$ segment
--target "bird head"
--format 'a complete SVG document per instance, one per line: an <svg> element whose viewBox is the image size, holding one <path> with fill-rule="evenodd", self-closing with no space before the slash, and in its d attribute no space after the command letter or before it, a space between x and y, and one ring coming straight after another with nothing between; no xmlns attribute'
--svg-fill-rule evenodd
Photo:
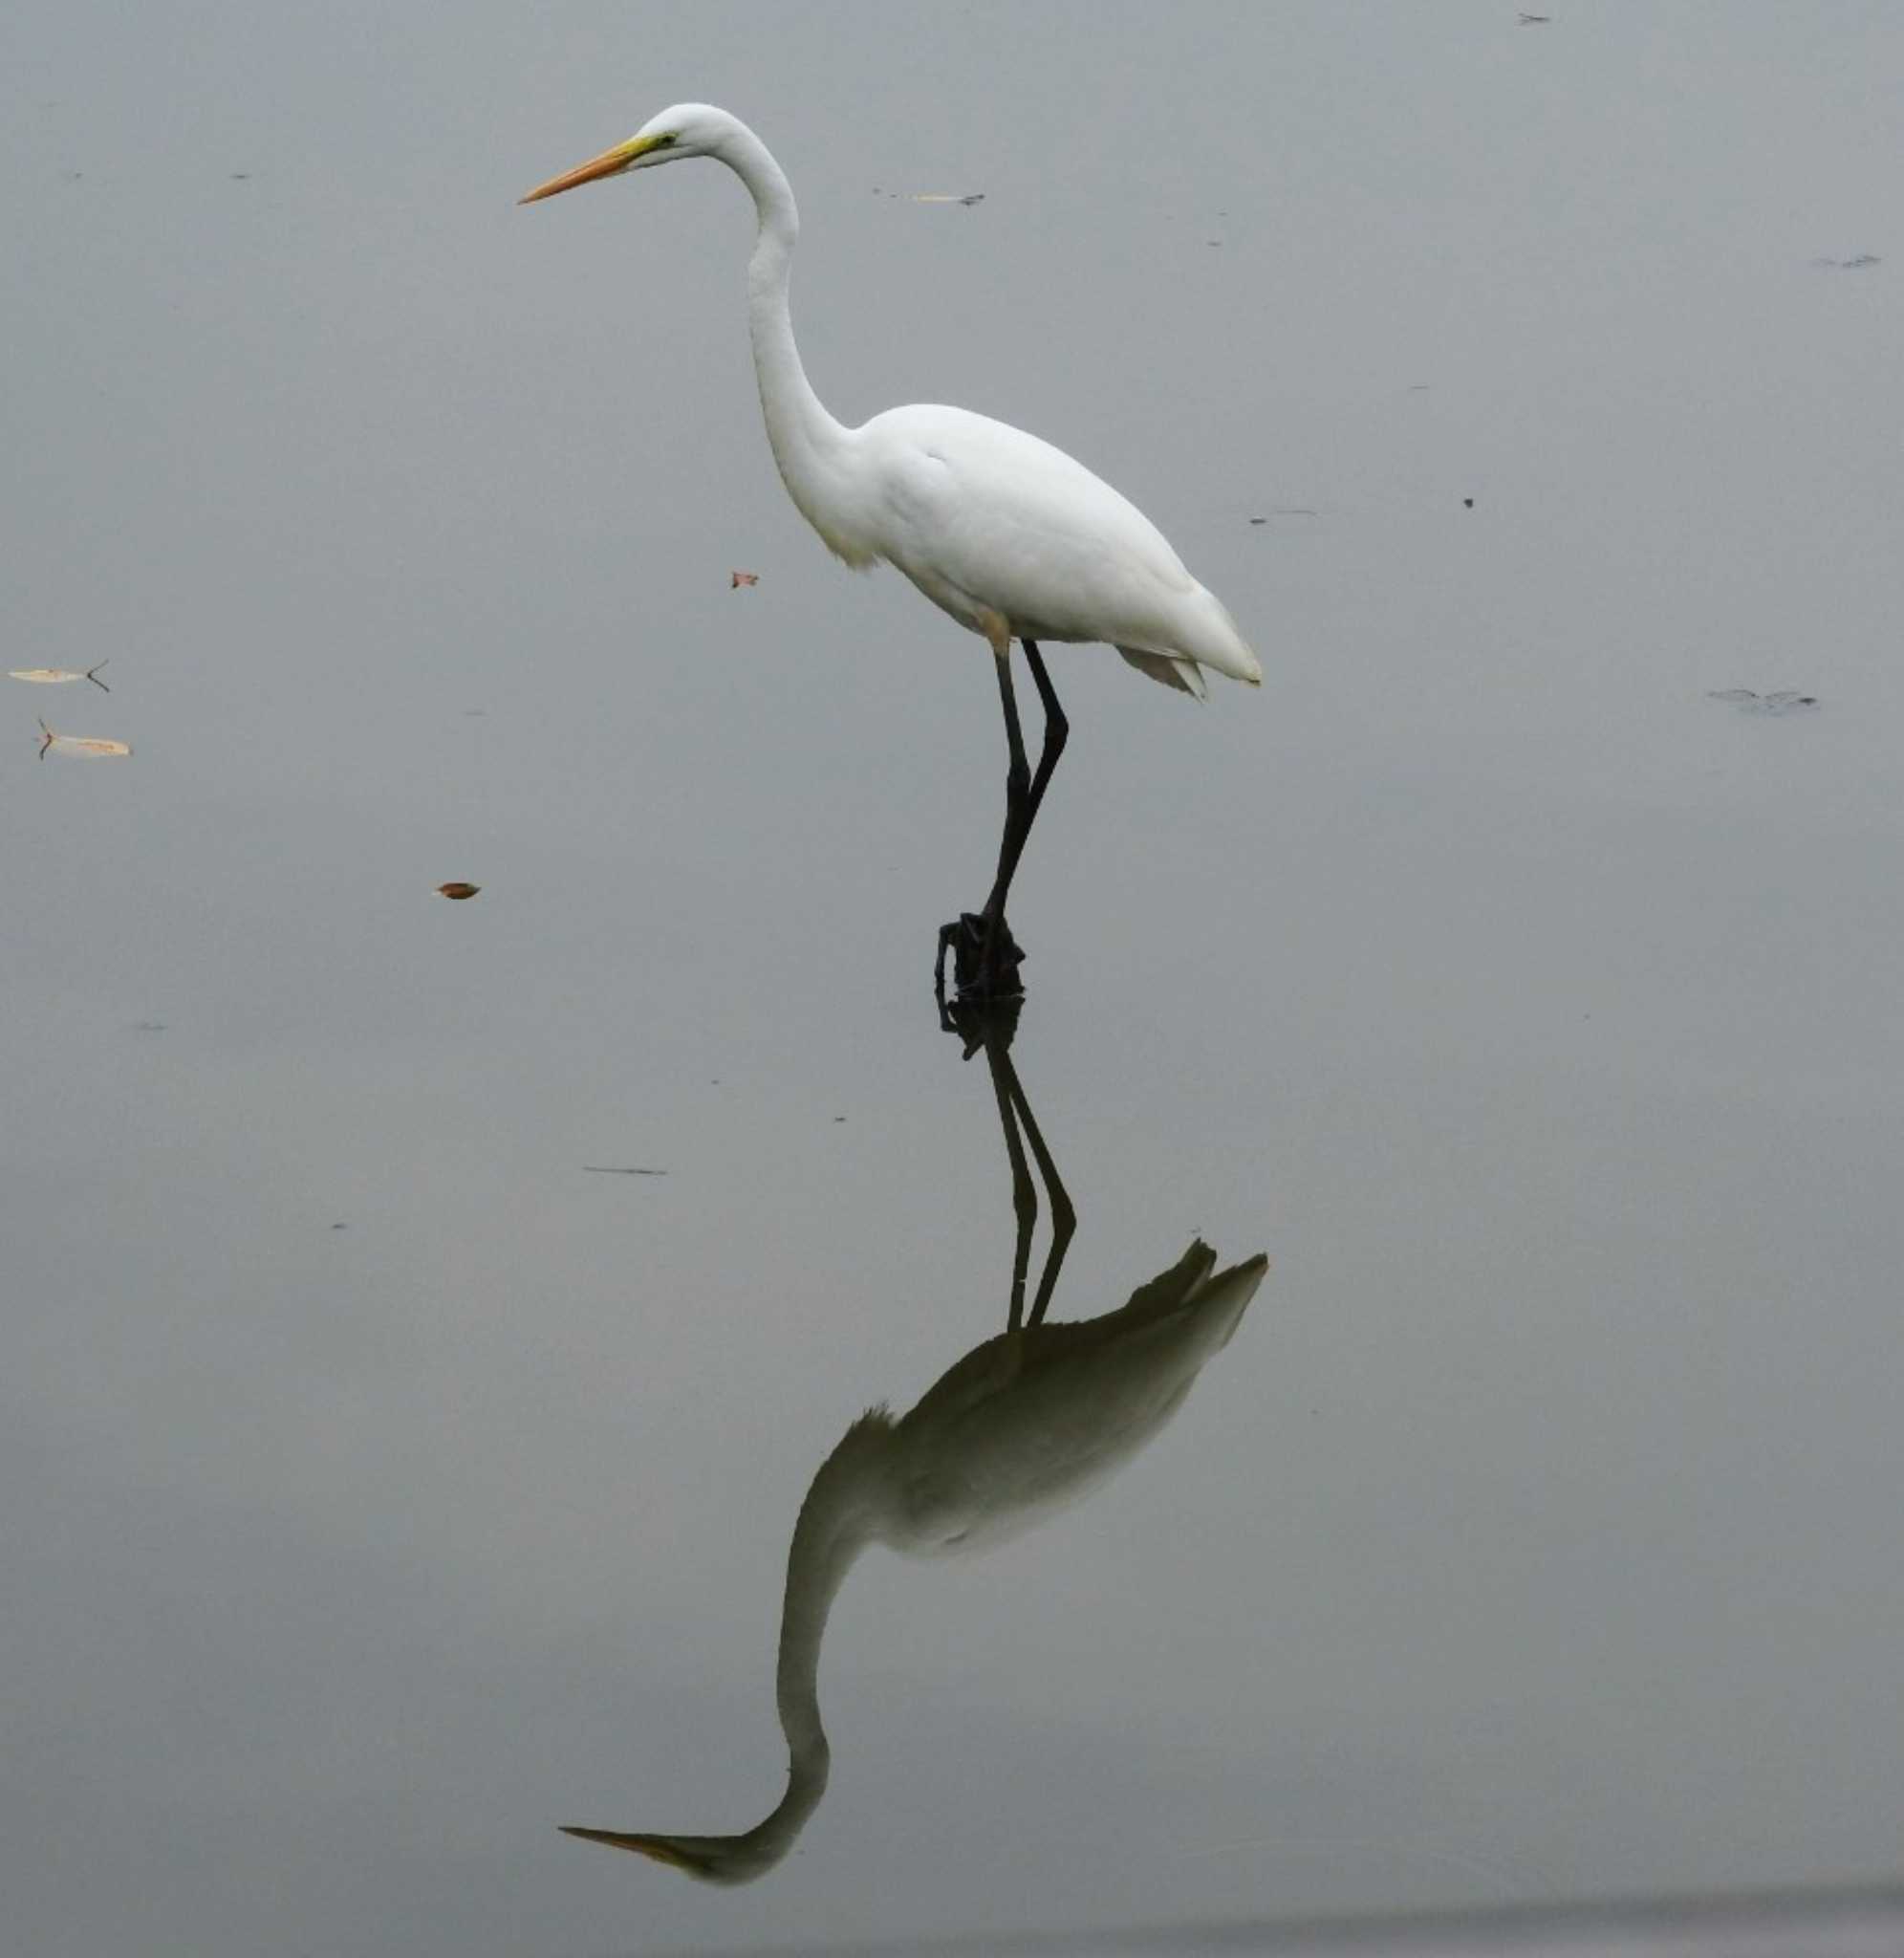
<svg viewBox="0 0 1904 1958"><path fill-rule="evenodd" d="M653 118L632 137L573 168L540 185L518 201L525 205L583 185L682 159L714 154L735 122L726 113L704 104L687 103L669 108Z"/></svg>

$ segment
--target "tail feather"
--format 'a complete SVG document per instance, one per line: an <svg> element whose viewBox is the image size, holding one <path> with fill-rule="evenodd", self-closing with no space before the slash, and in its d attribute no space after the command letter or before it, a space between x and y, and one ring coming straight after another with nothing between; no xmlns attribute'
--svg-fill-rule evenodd
<svg viewBox="0 0 1904 1958"><path fill-rule="evenodd" d="M1117 649L1123 658L1140 672L1167 686L1189 693L1200 701L1207 699L1207 689L1201 667L1193 660L1177 658L1141 649L1119 645Z"/></svg>

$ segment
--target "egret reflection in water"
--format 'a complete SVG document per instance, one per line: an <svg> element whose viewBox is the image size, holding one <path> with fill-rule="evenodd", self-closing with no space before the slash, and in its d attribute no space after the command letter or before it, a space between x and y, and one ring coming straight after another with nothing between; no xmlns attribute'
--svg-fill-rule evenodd
<svg viewBox="0 0 1904 1958"><path fill-rule="evenodd" d="M1202 1366L1230 1341L1268 1266L1262 1253L1219 1271L1217 1253L1200 1239L1116 1309L1081 1321L1046 1323L1045 1316L1070 1238L1073 1214L1006 1051L1016 1006L964 1012L963 1033L987 1055L1012 1169L1017 1228L1006 1329L960 1358L902 1417L877 1405L854 1423L814 1475L799 1512L788 1556L777 1660L776 1703L789 1751L789 1782L780 1802L751 1830L725 1836L635 1833L569 1826L564 1833L645 1855L709 1882L735 1884L761 1877L786 1856L826 1792L832 1756L816 1692L821 1647L831 1609L853 1564L875 1542L919 1557L978 1550L1007 1540L1097 1487L1153 1439L1182 1404ZM1050 1194L1054 1230L1030 1314L1023 1311L1037 1201L1025 1152L1028 1142Z"/></svg>

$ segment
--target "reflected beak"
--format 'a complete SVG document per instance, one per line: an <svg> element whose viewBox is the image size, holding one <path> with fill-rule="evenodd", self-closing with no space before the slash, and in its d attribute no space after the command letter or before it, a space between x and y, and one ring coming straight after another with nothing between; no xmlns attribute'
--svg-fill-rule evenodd
<svg viewBox="0 0 1904 1958"><path fill-rule="evenodd" d="M539 185L519 200L523 206L584 185L617 174L626 169L640 157L672 141L672 137L663 135L634 139L609 149L598 156Z"/></svg>
<svg viewBox="0 0 1904 1958"><path fill-rule="evenodd" d="M707 1876L709 1867L705 1859L692 1854L664 1837L616 1832L563 1825L561 1831L573 1837L634 1852L696 1876Z"/></svg>

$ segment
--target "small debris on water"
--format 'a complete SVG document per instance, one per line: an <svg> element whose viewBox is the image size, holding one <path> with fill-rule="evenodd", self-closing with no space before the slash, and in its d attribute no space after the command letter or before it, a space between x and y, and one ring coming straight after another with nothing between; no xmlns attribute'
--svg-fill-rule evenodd
<svg viewBox="0 0 1904 1958"><path fill-rule="evenodd" d="M39 723L43 737L38 751L39 758L43 759L49 751L81 758L128 757L133 751L128 744L113 740L55 734L42 719Z"/></svg>
<svg viewBox="0 0 1904 1958"><path fill-rule="evenodd" d="M456 901L465 901L472 898L479 893L481 887L468 882L459 881L450 881L437 887L438 893L448 899Z"/></svg>
<svg viewBox="0 0 1904 1958"><path fill-rule="evenodd" d="M133 1031L144 1033L154 1033L166 1030L166 1023L151 1020L143 1020L133 1023Z"/></svg>
<svg viewBox="0 0 1904 1958"><path fill-rule="evenodd" d="M1819 268L1851 270L1866 269L1883 263L1879 256L1868 253L1862 253L1848 258L1840 259L1828 256L1816 257L1810 261L1811 265Z"/></svg>
<svg viewBox="0 0 1904 1958"><path fill-rule="evenodd" d="M730 590L755 586L759 583L759 574L735 570L730 572Z"/></svg>
<svg viewBox="0 0 1904 1958"><path fill-rule="evenodd" d="M957 205L969 207L984 200L984 193L911 193L910 201L924 204Z"/></svg>
<svg viewBox="0 0 1904 1958"><path fill-rule="evenodd" d="M1750 689L1733 688L1709 692L1708 698L1738 706L1742 712L1775 716L1813 710L1820 705L1819 697L1786 690L1762 695Z"/></svg>
<svg viewBox="0 0 1904 1958"><path fill-rule="evenodd" d="M1552 16L1523 11L1519 13L1518 24L1524 26L1551 24Z"/></svg>
<svg viewBox="0 0 1904 1958"><path fill-rule="evenodd" d="M622 1175L626 1176L665 1177L669 1172L663 1168L633 1166L600 1165L582 1165L585 1172Z"/></svg>
<svg viewBox="0 0 1904 1958"><path fill-rule="evenodd" d="M1468 509L1473 509L1475 506L1475 498L1466 496L1463 500L1463 506Z"/></svg>
<svg viewBox="0 0 1904 1958"><path fill-rule="evenodd" d="M85 680L110 693L112 689L96 676L109 661L101 661L91 668L80 670L53 668L11 669L9 676L20 681L36 684L59 685Z"/></svg>

